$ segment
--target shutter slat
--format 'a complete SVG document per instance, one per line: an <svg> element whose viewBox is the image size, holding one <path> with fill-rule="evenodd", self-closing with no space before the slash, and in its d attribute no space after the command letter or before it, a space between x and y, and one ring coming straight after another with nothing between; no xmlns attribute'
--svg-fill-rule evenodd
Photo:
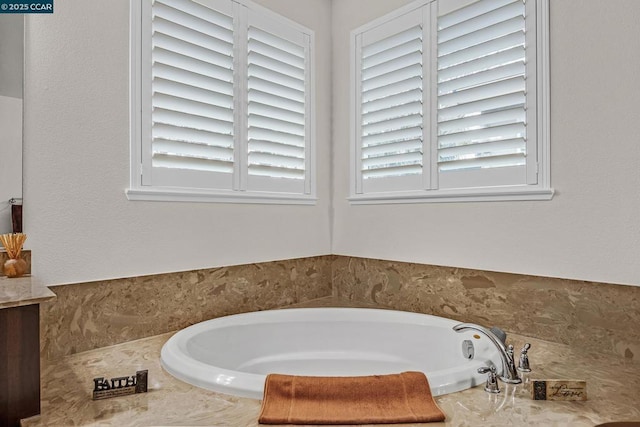
<svg viewBox="0 0 640 427"><path fill-rule="evenodd" d="M524 44L513 48L509 49L485 56L454 66L449 67L438 71L438 83L468 75L471 70L488 70L506 64L518 61L523 61L525 57L525 49Z"/></svg>
<svg viewBox="0 0 640 427"><path fill-rule="evenodd" d="M507 20L517 16L523 16L525 11L523 0L517 0L498 8L468 19L462 22L443 28L438 31L438 42L443 43L470 33L477 33L488 27Z"/></svg>
<svg viewBox="0 0 640 427"><path fill-rule="evenodd" d="M422 152L409 152L407 153L398 154L387 156L373 157L363 158L362 160L363 170L382 169L419 165L422 163Z"/></svg>
<svg viewBox="0 0 640 427"><path fill-rule="evenodd" d="M259 66L260 65L251 64L248 68L248 74L249 78L259 78L263 80L267 80L280 85L286 86L304 93L305 87L304 74L302 71L299 76L291 77L273 70Z"/></svg>
<svg viewBox="0 0 640 427"><path fill-rule="evenodd" d="M469 146L461 146L438 150L438 162L441 163L461 161L469 161L483 158L507 156L525 154L526 152L526 141L522 138L496 142L491 142Z"/></svg>
<svg viewBox="0 0 640 427"><path fill-rule="evenodd" d="M304 126L305 122L304 114L284 109L271 105L255 102L249 102L248 107L248 114L254 114L275 119L283 120L291 123Z"/></svg>
<svg viewBox="0 0 640 427"><path fill-rule="evenodd" d="M233 52L233 42L224 39L227 34L205 34L182 26L159 17L156 17L153 21L152 26L154 33L163 34L172 38L182 40L198 47L209 50L213 50L224 55L232 56ZM230 36L232 36L231 32L224 31Z"/></svg>
<svg viewBox="0 0 640 427"><path fill-rule="evenodd" d="M156 2L153 7L153 13L155 17L159 17L167 21L198 32L204 34L217 38L231 44L233 43L233 29L228 25L233 23L230 19L222 19L225 23L222 26L210 20L208 21L198 16L195 16L186 12L164 4L161 2Z"/></svg>
<svg viewBox="0 0 640 427"><path fill-rule="evenodd" d="M418 51L415 51L399 57L391 61L385 62L372 67L362 69L362 76L363 82L376 77L384 75L415 64L421 64L422 60L422 53Z"/></svg>
<svg viewBox="0 0 640 427"><path fill-rule="evenodd" d="M505 108L505 106L525 105L526 98L524 92L517 92L505 95L483 99L446 108L439 109L438 114L438 121L441 122L489 112L493 111L497 111Z"/></svg>
<svg viewBox="0 0 640 427"><path fill-rule="evenodd" d="M438 94L443 95L449 93L487 84L513 77L525 75L525 65L523 61L509 64L491 69L478 72L442 83L438 85Z"/></svg>
<svg viewBox="0 0 640 427"><path fill-rule="evenodd" d="M366 125L383 121L422 113L422 102L420 101L409 102L409 103L391 106L391 107L369 113L362 114L362 121L363 125Z"/></svg>
<svg viewBox="0 0 640 427"><path fill-rule="evenodd" d="M422 27L418 25L396 34L365 46L362 49L362 58L364 62L369 58L384 51L391 50L396 47L416 39L422 39Z"/></svg>
<svg viewBox="0 0 640 427"><path fill-rule="evenodd" d="M282 50L277 47L264 43L263 41L250 38L248 44L249 53L256 53L276 59L281 62L304 71L304 58Z"/></svg>
<svg viewBox="0 0 640 427"><path fill-rule="evenodd" d="M250 126L258 128L267 129L298 136L304 137L305 133L304 123L302 124L296 124L284 120L276 119L255 114L249 114L249 120Z"/></svg>
<svg viewBox="0 0 640 427"><path fill-rule="evenodd" d="M468 89L452 93L438 97L438 103L439 109L481 100L488 98L519 92L525 92L525 79L522 75L514 78L504 80L491 84Z"/></svg>
<svg viewBox="0 0 640 427"><path fill-rule="evenodd" d="M233 30L233 18L210 8L193 1L173 0L154 0L153 11L155 12L156 6L161 5L167 6L193 16L231 31Z"/></svg>
<svg viewBox="0 0 640 427"><path fill-rule="evenodd" d="M438 69L441 70L454 65L464 63L488 55L502 51L507 49L525 45L525 36L523 31L519 31L490 41L489 42L473 46L469 48L457 51L450 54L438 57Z"/></svg>
<svg viewBox="0 0 640 427"><path fill-rule="evenodd" d="M438 141L438 148L447 148L456 146L476 144L491 141L516 139L525 137L526 129L524 123L518 123L501 126L490 127L472 131L439 136Z"/></svg>
<svg viewBox="0 0 640 427"><path fill-rule="evenodd" d="M438 17L438 29L439 31L462 22L484 14L514 2L514 0L494 0L492 1L478 1L453 11L445 15Z"/></svg>
<svg viewBox="0 0 640 427"><path fill-rule="evenodd" d="M260 29L251 25L248 30L248 37L250 41L255 40L261 42L261 45L271 46L279 50L284 57L295 56L297 63L301 62L304 63L304 59L306 55L304 46L299 45L276 35ZM274 56L279 60L282 59L278 56ZM252 51L251 46L248 51Z"/></svg>
<svg viewBox="0 0 640 427"><path fill-rule="evenodd" d="M255 52L250 52L248 58L248 63L269 69L293 78L304 78L304 70L286 63Z"/></svg>
<svg viewBox="0 0 640 427"><path fill-rule="evenodd" d="M213 64L203 62L177 53L164 50L156 47L153 51L152 57L153 61L153 74L159 76L189 84L195 79L200 80L202 76L216 79L226 81L230 83L233 81L233 72L232 68L225 68L217 66Z"/></svg>
<svg viewBox="0 0 640 427"><path fill-rule="evenodd" d="M297 180L304 180L306 172L301 169L281 168L273 166L259 165L250 165L250 174L253 176L260 176L274 178L279 178Z"/></svg>
<svg viewBox="0 0 640 427"><path fill-rule="evenodd" d="M362 133L363 137L379 134L384 134L391 130L418 127L422 126L422 113L410 115L374 123L362 126Z"/></svg>
<svg viewBox="0 0 640 427"><path fill-rule="evenodd" d="M401 142L413 139L422 139L422 127L416 127L412 128L408 128L391 131L381 134L366 136L362 137L362 147L365 148L371 146L396 142Z"/></svg>
<svg viewBox="0 0 640 427"><path fill-rule="evenodd" d="M397 60L405 55L417 52L422 53L422 41L421 37L416 37L416 38L408 41L391 49L379 53L363 60L363 69L369 69L374 68L379 65L385 63Z"/></svg>
<svg viewBox="0 0 640 427"><path fill-rule="evenodd" d="M195 170L211 172L226 173L228 174L233 172L233 164L234 163L204 158L199 158L187 156L170 156L162 154L155 154L152 158L152 167L183 169Z"/></svg>
<svg viewBox="0 0 640 427"><path fill-rule="evenodd" d="M153 127L152 135L154 141L159 140L171 140L181 142L192 143L200 145L206 145L222 147L233 149L233 136L219 134L197 129L192 129L167 125L160 123L156 123Z"/></svg>
<svg viewBox="0 0 640 427"><path fill-rule="evenodd" d="M305 155L304 147L300 147L268 141L258 140L253 140L250 148L250 152L256 152L295 158L304 159Z"/></svg>
<svg viewBox="0 0 640 427"><path fill-rule="evenodd" d="M518 166L524 166L526 163L526 156L522 153L510 154L506 153L501 156L480 157L475 159L453 162L439 163L439 171L443 172L462 171L473 169L483 169L502 168Z"/></svg>
<svg viewBox="0 0 640 427"><path fill-rule="evenodd" d="M210 64L219 66L223 68L227 68L231 69L233 66L233 60L231 56L225 55L218 52L208 50L204 48L164 34L155 32L153 35L153 49L160 48L168 51L173 52Z"/></svg>
<svg viewBox="0 0 640 427"><path fill-rule="evenodd" d="M422 103L422 91L420 87L412 90L398 93L381 99L362 103L362 114L369 114L369 113L400 106L411 103L418 102Z"/></svg>
<svg viewBox="0 0 640 427"><path fill-rule="evenodd" d="M412 140L389 144L383 144L362 148L362 154L363 158L379 156L383 155L388 156L403 153L414 152L418 152L422 153L422 139L414 139Z"/></svg>
<svg viewBox="0 0 640 427"><path fill-rule="evenodd" d="M213 80L208 80L208 88L194 86L164 79L154 78L152 85L152 90L154 94L162 94L180 98L190 99L194 101L209 103L209 104L224 108L230 111L233 107L233 99L231 93L221 93L229 90L229 85L216 84Z"/></svg>
<svg viewBox="0 0 640 427"><path fill-rule="evenodd" d="M183 127L202 130L227 135L231 135L233 132L233 123L209 117L201 117L158 108L154 108L152 115L152 120L154 124L159 123L179 127Z"/></svg>
<svg viewBox="0 0 640 427"><path fill-rule="evenodd" d="M458 133L468 133L472 131L490 127L516 123L525 123L525 111L522 105L518 107L490 113L459 119L439 123L438 128L438 135L448 135Z"/></svg>
<svg viewBox="0 0 640 427"><path fill-rule="evenodd" d="M362 175L363 179L370 179L395 177L399 176L414 175L418 175L422 173L422 164L413 164L411 165L374 169L362 170Z"/></svg>
<svg viewBox="0 0 640 427"><path fill-rule="evenodd" d="M493 39L499 38L520 31L524 28L524 16L520 15L503 22L498 23L490 27L484 28L480 31L474 32L451 40L447 42L438 44L438 55L442 56L464 49L466 49L478 44L485 43Z"/></svg>
<svg viewBox="0 0 640 427"><path fill-rule="evenodd" d="M267 129L250 126L248 130L249 140L249 146L252 140L263 140L290 145L298 147L304 147L304 143L305 141L303 137L298 136L287 133L275 131L271 129Z"/></svg>
<svg viewBox="0 0 640 427"><path fill-rule="evenodd" d="M167 95L160 93L154 93L154 109L157 108L183 114L198 116L207 118L210 117L215 117L219 120L226 121L232 124L233 120L233 111L229 109L223 108L206 103Z"/></svg>
<svg viewBox="0 0 640 427"><path fill-rule="evenodd" d="M254 151L249 151L249 161L250 167L255 166L262 166L298 170L304 170L304 158L292 157Z"/></svg>
<svg viewBox="0 0 640 427"><path fill-rule="evenodd" d="M376 77L374 78L363 80L362 85L362 90L366 92L375 89L386 86L390 83L405 80L416 77L422 77L422 65L419 63L413 63L413 64L406 66Z"/></svg>
<svg viewBox="0 0 640 427"><path fill-rule="evenodd" d="M266 93L275 95L282 98L286 98L296 102L304 103L305 97L304 91L299 90L268 81L257 77L250 77L248 80L249 91L256 90Z"/></svg>
<svg viewBox="0 0 640 427"><path fill-rule="evenodd" d="M422 77L414 77L409 79L408 79L389 84L389 85L368 91L362 93L362 103L367 102L382 98L388 97L400 93L416 89L417 88L422 89Z"/></svg>
<svg viewBox="0 0 640 427"><path fill-rule="evenodd" d="M154 155L173 156L184 156L203 159L208 159L229 162L233 162L234 156L233 149L221 147L198 144L194 144L190 142L175 141L159 139L155 139L152 147Z"/></svg>
<svg viewBox="0 0 640 427"><path fill-rule="evenodd" d="M264 92L254 88L248 94L248 99L250 103L255 102L267 105L272 105L282 109L296 113L305 114L305 106L304 102L293 100L289 98L285 98L271 93Z"/></svg>

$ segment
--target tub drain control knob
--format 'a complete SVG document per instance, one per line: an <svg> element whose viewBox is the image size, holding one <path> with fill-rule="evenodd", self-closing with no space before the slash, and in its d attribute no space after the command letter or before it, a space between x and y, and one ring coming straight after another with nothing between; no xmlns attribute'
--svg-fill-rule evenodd
<svg viewBox="0 0 640 427"><path fill-rule="evenodd" d="M531 347L531 343L526 343L522 349L521 352L519 363L518 370L525 373L531 372L529 360L528 356L528 352Z"/></svg>
<svg viewBox="0 0 640 427"><path fill-rule="evenodd" d="M484 390L490 393L500 393L499 385L497 379L497 372L496 367L492 365L491 367L484 367L478 368L478 373L483 374L488 374L486 384Z"/></svg>

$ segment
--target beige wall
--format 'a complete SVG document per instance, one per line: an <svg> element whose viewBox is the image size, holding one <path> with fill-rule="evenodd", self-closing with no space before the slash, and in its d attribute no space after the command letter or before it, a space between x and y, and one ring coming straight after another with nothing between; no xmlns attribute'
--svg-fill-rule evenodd
<svg viewBox="0 0 640 427"><path fill-rule="evenodd" d="M640 2L633 0L551 0L552 184L558 193L552 201L370 206L351 206L348 202L349 106L349 31L404 4L406 0L263 0L259 2L317 31L318 203L316 207L146 202L129 202L123 194L129 183L128 84L129 1L117 0L106 4L98 0L68 0L57 5L54 15L27 16L25 103L25 232L29 233L28 248L34 250L33 275L46 284L63 284L336 253L345 255L624 284L640 285L640 226L636 213L640 211L640 175L637 125L640 121L639 40Z"/></svg>
<svg viewBox="0 0 640 427"><path fill-rule="evenodd" d="M28 15L26 29L25 129L25 231L29 236L28 243L34 254L33 275L47 285L80 282L319 255L330 253L329 189L330 141L330 5L328 0L306 0L304 9L294 0L260 1L274 10L314 30L316 34L318 71L316 80L317 108L318 204L314 206L239 205L206 203L133 202L126 200L125 191L129 184L129 0L67 0L57 3L54 15Z"/></svg>
<svg viewBox="0 0 640 427"><path fill-rule="evenodd" d="M340 0L333 2L333 69L334 77L333 120L334 237L332 247L335 254L430 264L623 284L640 285L640 222L637 217L640 210L640 144L638 128L640 121L640 53L640 39L637 26L640 21L640 2L636 0L551 0L551 173L556 195L552 201L351 206L346 199L349 193L349 31L408 2L403 0Z"/></svg>

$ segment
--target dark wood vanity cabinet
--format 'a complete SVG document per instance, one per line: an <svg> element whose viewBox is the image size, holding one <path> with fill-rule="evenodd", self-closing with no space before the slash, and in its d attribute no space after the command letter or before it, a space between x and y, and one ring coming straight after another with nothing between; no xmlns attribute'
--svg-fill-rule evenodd
<svg viewBox="0 0 640 427"><path fill-rule="evenodd" d="M20 419L40 414L40 354L39 319L40 303L56 297L47 287L32 285L30 277L15 279L0 278L0 427L14 427L20 425Z"/></svg>
<svg viewBox="0 0 640 427"><path fill-rule="evenodd" d="M24 306L9 308L0 310L0 426L7 426L11 427L20 425L20 419L39 414L40 410L40 363L39 340L39 304L33 304Z"/></svg>

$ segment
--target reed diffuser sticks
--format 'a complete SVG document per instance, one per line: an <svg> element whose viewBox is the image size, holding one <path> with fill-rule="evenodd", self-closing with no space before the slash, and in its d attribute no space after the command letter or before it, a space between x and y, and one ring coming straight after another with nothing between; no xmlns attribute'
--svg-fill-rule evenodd
<svg viewBox="0 0 640 427"><path fill-rule="evenodd" d="M27 237L24 233L17 233L15 234L6 234L0 235L0 241L4 247L10 259L18 259L22 250L25 241Z"/></svg>

